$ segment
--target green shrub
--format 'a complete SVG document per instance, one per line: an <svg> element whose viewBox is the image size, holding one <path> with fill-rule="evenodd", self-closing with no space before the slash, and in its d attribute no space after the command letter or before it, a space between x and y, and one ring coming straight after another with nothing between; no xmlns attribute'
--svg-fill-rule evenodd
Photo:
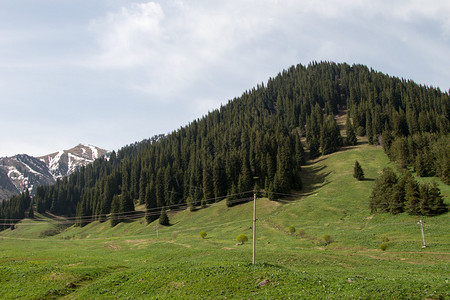
<svg viewBox="0 0 450 300"><path fill-rule="evenodd" d="M206 238L207 234L205 231L201 231L200 234L200 235L204 240Z"/></svg>
<svg viewBox="0 0 450 300"><path fill-rule="evenodd" d="M294 226L291 225L289 228L289 232L292 236L294 234L296 230Z"/></svg>
<svg viewBox="0 0 450 300"><path fill-rule="evenodd" d="M383 251L385 251L387 249L388 245L386 242L382 242L384 243L380 244L379 248Z"/></svg>
<svg viewBox="0 0 450 300"><path fill-rule="evenodd" d="M248 237L244 234L239 234L236 239L237 242L241 245L248 241Z"/></svg>
<svg viewBox="0 0 450 300"><path fill-rule="evenodd" d="M327 234L326 233L323 237L323 239L326 245L327 245L333 242L333 239L331 235Z"/></svg>
<svg viewBox="0 0 450 300"><path fill-rule="evenodd" d="M305 235L306 234L304 229L299 229L298 232L297 236L298 235L300 237L304 237Z"/></svg>

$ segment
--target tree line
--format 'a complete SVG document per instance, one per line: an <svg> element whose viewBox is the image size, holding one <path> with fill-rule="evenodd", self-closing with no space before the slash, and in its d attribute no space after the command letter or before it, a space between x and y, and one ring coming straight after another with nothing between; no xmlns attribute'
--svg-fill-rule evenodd
<svg viewBox="0 0 450 300"><path fill-rule="evenodd" d="M247 199L254 188L262 190L272 199L302 188L301 166L308 159L334 152L344 145L353 145L357 143L357 136L367 136L370 144L383 144L391 159L400 160L404 158L397 143L420 136L425 136L430 148L443 147L448 151L449 117L449 94L434 88L388 76L361 65L338 64L327 62L313 62L307 66L297 65L283 71L276 76L235 98L219 108L167 135L161 135L124 147L107 158L101 158L66 178L57 181L55 185L39 187L34 198L37 211L78 217L77 224L81 226L95 220L104 221L109 214L132 215L136 204L146 204L149 222L159 217L153 210L165 207L189 207L193 209L227 197L229 205ZM347 111L346 138L342 138L335 118L342 111ZM416 152L410 150L405 165L417 161L418 145L411 143ZM444 155L438 150L426 153L436 153L448 165L449 155ZM435 165L427 175L446 173Z"/></svg>
<svg viewBox="0 0 450 300"><path fill-rule="evenodd" d="M391 168L384 168L379 178L376 179L370 201L370 208L372 212L388 212L392 214L398 214L404 212L413 215L417 215L432 216L441 214L448 211L447 207L444 202L440 191L435 182L431 184L427 183L419 184L413 177L410 172L405 170L399 177Z"/></svg>
<svg viewBox="0 0 450 300"><path fill-rule="evenodd" d="M9 228L14 229L14 224L27 216L32 218L34 215L34 211L32 205L32 201L28 190L26 190L19 195L12 196L9 200L0 202L0 231ZM28 211L28 214L25 213Z"/></svg>

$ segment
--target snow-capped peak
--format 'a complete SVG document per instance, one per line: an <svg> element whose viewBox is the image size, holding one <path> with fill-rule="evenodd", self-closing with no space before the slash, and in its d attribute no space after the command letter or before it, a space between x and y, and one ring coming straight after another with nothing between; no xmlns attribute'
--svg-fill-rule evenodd
<svg viewBox="0 0 450 300"><path fill-rule="evenodd" d="M52 184L58 179L71 174L81 167L90 164L96 159L108 154L108 151L99 148L92 145L80 144L71 149L59 151L54 153L42 156L37 158L23 154L12 157L0 158L0 201L6 199L27 189L33 194L38 186Z"/></svg>

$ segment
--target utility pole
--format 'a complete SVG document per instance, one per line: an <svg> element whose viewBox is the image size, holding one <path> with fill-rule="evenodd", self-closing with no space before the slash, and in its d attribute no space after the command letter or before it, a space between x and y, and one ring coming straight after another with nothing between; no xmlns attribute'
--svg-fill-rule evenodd
<svg viewBox="0 0 450 300"><path fill-rule="evenodd" d="M256 191L254 191L253 211L253 252L252 263L254 266L255 262L255 257L256 239Z"/></svg>
<svg viewBox="0 0 450 300"><path fill-rule="evenodd" d="M426 248L427 247L426 245L424 233L423 224L423 222L421 218L420 221L418 223L421 227L421 232L423 240L423 244L422 248Z"/></svg>

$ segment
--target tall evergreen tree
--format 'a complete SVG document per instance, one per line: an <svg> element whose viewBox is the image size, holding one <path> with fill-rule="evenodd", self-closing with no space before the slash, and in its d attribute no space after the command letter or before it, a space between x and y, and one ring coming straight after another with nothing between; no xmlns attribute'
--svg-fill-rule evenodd
<svg viewBox="0 0 450 300"><path fill-rule="evenodd" d="M337 151L342 144L342 137L341 139L339 128L333 116L328 116L324 121L321 131L321 136L320 143L321 151L323 155L329 154Z"/></svg>
<svg viewBox="0 0 450 300"><path fill-rule="evenodd" d="M120 215L120 210L121 202L118 195L114 195L114 196L111 203L111 212L110 221L111 227L113 227L117 225L120 221L122 217L122 215Z"/></svg>
<svg viewBox="0 0 450 300"><path fill-rule="evenodd" d="M146 212L145 217L148 224L152 222L158 218L159 217L158 212L160 212L155 209L157 208L156 201L156 195L154 186L153 182L147 186L145 196L145 200Z"/></svg>
<svg viewBox="0 0 450 300"><path fill-rule="evenodd" d="M370 208L372 212L389 212L389 204L388 206L389 199L394 192L394 188L397 183L398 178L391 168L384 168L382 173L375 181L370 201Z"/></svg>
<svg viewBox="0 0 450 300"><path fill-rule="evenodd" d="M419 187L417 183L413 180L414 181L408 181L405 186L405 211L409 214L413 215L417 215L420 214L420 205L419 207L420 200Z"/></svg>
<svg viewBox="0 0 450 300"><path fill-rule="evenodd" d="M362 168L358 161L355 161L354 168L353 177L360 181L364 180L364 173Z"/></svg>
<svg viewBox="0 0 450 300"><path fill-rule="evenodd" d="M354 130L353 126L348 116L347 115L346 128L346 137L347 145L348 145L352 146L357 144L357 139L356 134Z"/></svg>
<svg viewBox="0 0 450 300"><path fill-rule="evenodd" d="M166 211L164 207L161 211L161 213L159 219L159 224L165 226L171 225L170 224L170 222Z"/></svg>
<svg viewBox="0 0 450 300"><path fill-rule="evenodd" d="M28 217L28 218L33 219L34 217L34 212L33 203L31 203L29 208Z"/></svg>
<svg viewBox="0 0 450 300"><path fill-rule="evenodd" d="M126 191L123 191L120 197L120 212L127 216L131 215L134 213L135 209L133 199L132 199L129 191L125 190Z"/></svg>
<svg viewBox="0 0 450 300"><path fill-rule="evenodd" d="M433 182L431 186L428 191L430 199L429 205L430 209L430 215L439 215L447 212L448 208L446 204L444 203L444 199L438 187L437 186L436 182L433 181Z"/></svg>

